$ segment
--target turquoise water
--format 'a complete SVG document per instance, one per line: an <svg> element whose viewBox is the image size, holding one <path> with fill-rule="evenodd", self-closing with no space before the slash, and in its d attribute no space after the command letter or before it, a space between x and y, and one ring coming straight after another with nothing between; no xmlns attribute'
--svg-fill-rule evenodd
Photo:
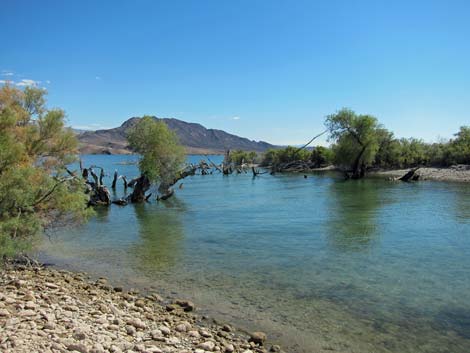
<svg viewBox="0 0 470 353"><path fill-rule="evenodd" d="M107 276L118 282L145 288L155 288L166 295L190 298L211 315L235 323L243 328L267 331L273 341L279 342L291 352L470 352L470 186L464 184L429 182L399 183L376 179L346 182L334 174L286 175L263 175L255 179L249 174L225 176L214 174L186 178L182 189L176 189L176 196L164 202L99 209L95 218L83 226L53 231L39 249L43 258L56 264ZM111 175L115 168L129 177L138 175L135 165L122 165L123 161L135 160L134 156L84 156L85 165L93 164L102 165ZM124 189L119 184L117 198Z"/></svg>

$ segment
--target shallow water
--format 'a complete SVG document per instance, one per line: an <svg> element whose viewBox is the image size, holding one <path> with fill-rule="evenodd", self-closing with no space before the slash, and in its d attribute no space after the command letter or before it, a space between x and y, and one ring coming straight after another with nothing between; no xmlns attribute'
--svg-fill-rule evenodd
<svg viewBox="0 0 470 353"><path fill-rule="evenodd" d="M345 182L333 174L312 174L306 179L301 175L263 175L255 179L249 174L225 176L215 174L204 176L198 175L184 179L184 188L176 190L176 196L164 202L100 209L90 222L77 228L56 230L40 246L40 257L56 264L107 276L116 281L143 287L153 287L167 295L190 298L217 318L233 322L247 329L260 329L269 332L271 339L296 352L470 352L470 185L430 182L398 183L375 179ZM135 165L121 165L123 161L135 160L134 156L84 156L85 165L102 165L111 175L114 168L129 177L138 175ZM122 185L118 185L118 196L122 195Z"/></svg>

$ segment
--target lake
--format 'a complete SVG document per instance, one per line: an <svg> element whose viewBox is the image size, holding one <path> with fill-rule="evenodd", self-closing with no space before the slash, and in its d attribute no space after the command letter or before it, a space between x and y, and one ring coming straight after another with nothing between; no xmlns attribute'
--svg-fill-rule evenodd
<svg viewBox="0 0 470 353"><path fill-rule="evenodd" d="M357 181L345 181L337 174L292 174L262 175L254 179L251 174L214 175L196 175L183 180L183 185L170 200L145 204L99 208L95 217L81 227L53 230L41 243L38 251L41 259L66 268L86 271L96 276L107 276L115 283L156 290L167 296L191 299L201 308L201 312L248 330L261 330L267 332L271 341L280 343L289 352L441 352L470 353L470 185L439 182L399 183L376 178ZM125 163L137 160L135 156L100 156L83 156L85 166L93 164L103 166L110 175L105 181L109 186L114 169L130 178L138 174L135 165ZM115 197L122 196L123 186L119 183ZM190 156L195 163L204 157ZM217 164L222 157L212 156Z"/></svg>

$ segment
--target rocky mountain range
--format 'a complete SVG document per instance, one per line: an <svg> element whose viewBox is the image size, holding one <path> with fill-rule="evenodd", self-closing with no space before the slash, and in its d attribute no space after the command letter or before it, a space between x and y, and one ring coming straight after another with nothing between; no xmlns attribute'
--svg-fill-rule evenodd
<svg viewBox="0 0 470 353"><path fill-rule="evenodd" d="M201 125L196 123L190 123L176 119L168 118L160 118L154 117L154 119L164 121L171 130L175 131L181 143L186 147L188 154L205 154L212 153L216 154L223 153L228 149L235 149L260 152L264 151L275 146L263 141L255 141L234 135L221 130L213 129L208 129ZM80 143L80 152L83 154L127 154L132 153L127 143L127 130L136 124L142 118L134 117L126 121L120 126L115 128L92 131L76 132Z"/></svg>

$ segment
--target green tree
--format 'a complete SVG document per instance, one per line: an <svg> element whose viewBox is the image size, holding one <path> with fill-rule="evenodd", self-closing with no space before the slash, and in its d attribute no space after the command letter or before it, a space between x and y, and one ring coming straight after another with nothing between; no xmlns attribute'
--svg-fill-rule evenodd
<svg viewBox="0 0 470 353"><path fill-rule="evenodd" d="M141 174L131 196L131 202L142 202L146 198L145 194L149 189L152 183L160 182L159 190L166 192L178 175L185 160L185 151L183 146L179 144L176 134L168 128L164 122L156 120L149 116L144 116L128 133L128 140L131 147L134 151L140 154L139 167Z"/></svg>
<svg viewBox="0 0 470 353"><path fill-rule="evenodd" d="M323 146L316 146L312 151L310 158L310 159L314 164L315 168L318 168L326 166L332 163L333 159L333 153L331 149Z"/></svg>
<svg viewBox="0 0 470 353"><path fill-rule="evenodd" d="M451 141L449 146L450 152L450 156L452 164L470 164L470 126L464 126L460 128L459 132L455 134L456 138Z"/></svg>
<svg viewBox="0 0 470 353"><path fill-rule="evenodd" d="M333 149L335 156L335 164L345 167L352 172L352 178L359 178L364 176L366 168L372 164L379 147L379 132L382 128L375 117L368 115L358 115L351 110L345 108L334 114L327 116L325 123L329 131L330 139L334 141Z"/></svg>
<svg viewBox="0 0 470 353"><path fill-rule="evenodd" d="M399 167L400 151L400 142L395 138L393 133L385 129L377 129L378 147L377 151L375 156L373 166L381 168L388 168Z"/></svg>
<svg viewBox="0 0 470 353"><path fill-rule="evenodd" d="M82 220L91 212L85 208L87 200L83 179L66 174L66 165L75 160L77 143L74 133L65 127L65 113L58 109L48 110L45 105L45 90L27 87L24 91L5 85L0 90L0 258L4 259L30 247L34 238L46 227L59 220Z"/></svg>

